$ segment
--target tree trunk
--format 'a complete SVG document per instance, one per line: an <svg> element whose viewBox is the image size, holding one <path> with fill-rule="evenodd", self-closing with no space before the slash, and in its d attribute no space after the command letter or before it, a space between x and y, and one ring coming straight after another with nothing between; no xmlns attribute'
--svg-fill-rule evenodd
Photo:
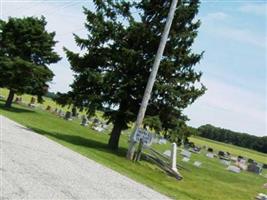
<svg viewBox="0 0 267 200"><path fill-rule="evenodd" d="M12 103L15 93L12 89L11 91L10 89L8 97L5 104L5 107L10 108L12 104Z"/></svg>
<svg viewBox="0 0 267 200"><path fill-rule="evenodd" d="M115 150L119 149L118 148L120 135L121 135L122 125L120 121L118 120L116 120L114 124L114 126L112 130L111 135L109 139L108 145L110 149Z"/></svg>

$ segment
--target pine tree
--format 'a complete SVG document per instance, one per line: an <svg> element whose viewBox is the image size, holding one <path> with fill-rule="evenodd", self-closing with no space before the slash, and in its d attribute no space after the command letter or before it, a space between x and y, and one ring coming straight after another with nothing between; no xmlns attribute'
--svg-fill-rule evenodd
<svg viewBox="0 0 267 200"><path fill-rule="evenodd" d="M27 93L37 95L40 102L43 96L47 91L48 87L47 82L51 81L54 75L48 67L49 64L54 63L60 60L59 56L53 49L56 43L54 40L55 32L50 33L45 30L46 22L44 17L39 18L29 17L24 18L9 18L7 22L0 20L0 86L5 87L9 89L9 95L6 102L6 107L10 107L15 93L20 94Z"/></svg>
<svg viewBox="0 0 267 200"><path fill-rule="evenodd" d="M89 113L94 113L98 109L103 111L106 118L114 124L109 141L109 147L117 150L121 131L128 128L128 124L136 119L137 114L148 78L165 24L170 4L170 1L163 0L157 1L143 0L137 3L129 3L131 1L95 0L96 12L85 9L86 21L85 26L88 32L88 37L84 38L74 35L76 43L84 53L76 53L69 50L65 49L68 59L75 74L75 79L71 86L72 88L72 94L75 94L75 105L81 108L86 108ZM205 92L205 88L200 82L201 72L196 72L193 67L201 60L202 53L198 54L192 53L192 45L197 35L197 31L201 22L193 20L198 12L199 2L196 0L192 0L187 3L180 3L175 15L169 37L161 63L150 101L146 113L146 117L155 120L158 125L166 133L177 128L179 119L184 121L188 118L182 114L182 110L192 103ZM131 13L134 9L135 14Z"/></svg>

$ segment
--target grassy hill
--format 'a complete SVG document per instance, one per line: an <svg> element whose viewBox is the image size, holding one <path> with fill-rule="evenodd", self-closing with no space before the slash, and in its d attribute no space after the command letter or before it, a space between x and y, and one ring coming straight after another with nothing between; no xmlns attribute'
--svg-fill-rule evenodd
<svg viewBox="0 0 267 200"><path fill-rule="evenodd" d="M173 178L168 176L155 166L145 161L135 164L125 159L128 143L127 143L129 131L125 131L121 138L119 151L113 152L107 149L107 142L109 137L108 132L103 133L99 133L87 127L80 126L79 120L67 121L39 108L33 109L23 106L14 104L12 109L5 109L3 106L4 102L0 100L0 114L5 116L21 124L85 156L96 161L156 190L175 199L187 200L191 199L208 200L236 200L253 199L257 193L265 192L262 186L267 180L262 176L244 171L239 174L232 173L226 170L224 166L216 159L207 158L204 154L193 154L189 163L183 163L181 155L177 156L178 162L188 170L180 170L184 178L181 182ZM258 152L234 146L196 137L190 139L197 144L209 146L217 150L222 150L230 152L232 154L246 156L260 162L266 162L266 155ZM170 143L163 145L153 145L157 150L162 152L170 148ZM45 99L44 105L58 106L49 99ZM196 168L192 163L197 160L203 163L201 168ZM22 99L28 103L31 97L25 94ZM6 96L6 90L1 89L0 94Z"/></svg>

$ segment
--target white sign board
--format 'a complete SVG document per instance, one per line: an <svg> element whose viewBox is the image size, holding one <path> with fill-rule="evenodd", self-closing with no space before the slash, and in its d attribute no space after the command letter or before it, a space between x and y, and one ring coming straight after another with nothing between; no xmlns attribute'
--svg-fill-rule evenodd
<svg viewBox="0 0 267 200"><path fill-rule="evenodd" d="M143 142L143 144L148 146L152 144L152 140L153 138L152 134L147 131L143 129L137 129L135 133L134 138L133 138L135 142L139 142L141 138Z"/></svg>

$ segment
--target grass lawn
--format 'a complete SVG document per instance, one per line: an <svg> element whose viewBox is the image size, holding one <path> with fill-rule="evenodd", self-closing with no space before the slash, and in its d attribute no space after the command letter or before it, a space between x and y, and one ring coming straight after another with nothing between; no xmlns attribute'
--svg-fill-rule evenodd
<svg viewBox="0 0 267 200"><path fill-rule="evenodd" d="M48 112L38 109L32 109L14 104L12 109L5 109L3 106L4 102L0 100L0 114L5 116L77 152L104 165L117 171L166 195L174 199L188 200L188 199L211 200L237 200L254 199L257 193L267 193L261 186L267 181L264 177L247 172L243 172L240 174L235 174L228 171L225 168L217 159L209 159L203 154L193 154L190 163L181 163L181 156L178 154L178 162L188 169L180 171L184 177L183 181L178 181L173 178L168 176L156 167L148 162L142 161L139 163L135 164L125 159L128 138L127 134L122 135L120 142L120 148L118 152L113 152L107 149L107 143L109 136L107 133L101 134L86 127L80 126L78 121L66 121ZM262 154L254 151L241 148L231 145L229 145L199 138L190 138L196 143L201 145L205 144L219 150L226 150L234 154L247 156L258 161L266 161L266 154ZM165 145L156 145L155 148L162 152L170 147L170 143ZM195 168L192 163L196 160L202 161L203 165L201 168Z"/></svg>

